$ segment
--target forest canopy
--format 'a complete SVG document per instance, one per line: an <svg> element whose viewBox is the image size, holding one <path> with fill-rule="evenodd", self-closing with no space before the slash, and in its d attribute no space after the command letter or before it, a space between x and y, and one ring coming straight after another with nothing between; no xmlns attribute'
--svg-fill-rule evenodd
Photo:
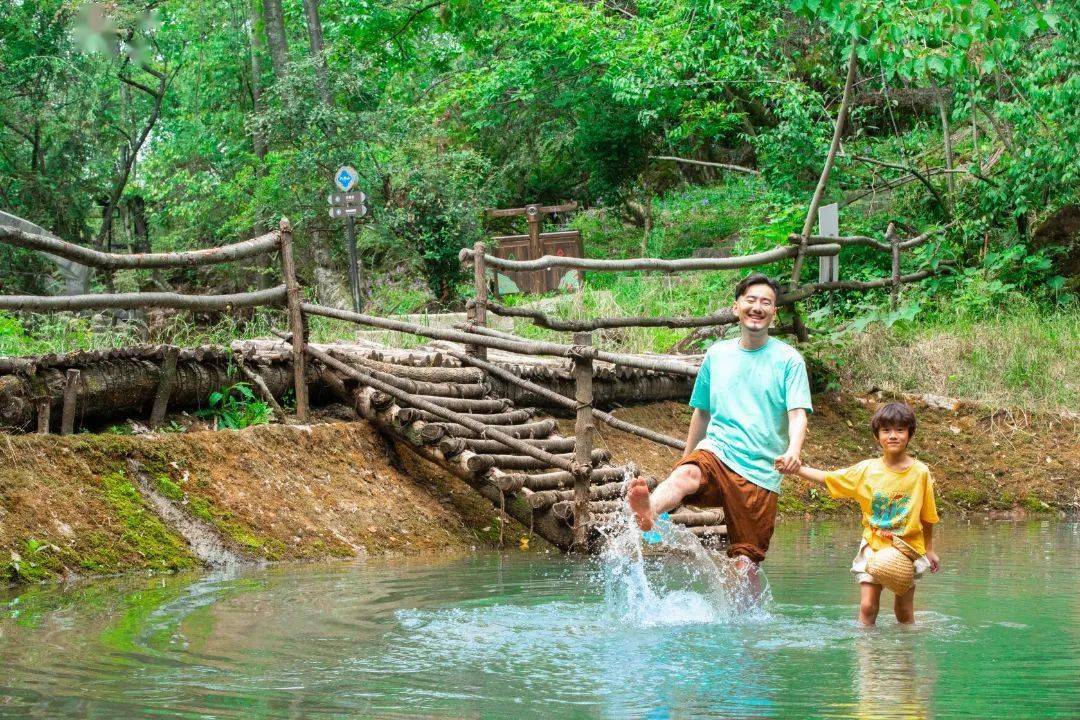
<svg viewBox="0 0 1080 720"><path fill-rule="evenodd" d="M912 262L956 262L950 293L976 281L1068 304L1080 255L1076 245L1080 167L1080 30L1076 3L979 0L916 0L904 3L826 0L610 0L594 3L506 0L321 0L240 0L85 3L66 0L0 0L0 208L38 224L69 241L119 252L207 247L254 237L288 216L296 229L305 281L321 302L341 304L346 261L340 224L326 216L326 195L339 164L355 165L375 213L360 237L366 273L422 277L431 305L455 305L461 294L458 250L493 234L483 208L571 199L645 236L616 253L684 254L724 237L665 243L650 239L655 201L694 197L694 189L726 185L766 206L771 228L760 240L769 246L799 229L829 146L851 51L857 58L851 106L825 200L842 204L846 231L880 234L889 221L910 235L947 225L946 241ZM204 276L145 274L94 279L144 288L198 284L226 291L267 285L267 268L251 267ZM0 284L5 292L48 293L54 268L39 255L0 245Z"/></svg>

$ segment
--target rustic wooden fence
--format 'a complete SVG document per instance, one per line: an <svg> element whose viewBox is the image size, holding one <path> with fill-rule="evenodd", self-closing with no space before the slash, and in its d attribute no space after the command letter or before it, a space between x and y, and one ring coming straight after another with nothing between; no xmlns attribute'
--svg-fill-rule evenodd
<svg viewBox="0 0 1080 720"><path fill-rule="evenodd" d="M158 307L201 311L286 304L291 328L297 340L293 344L293 366L298 418L306 422L308 411L307 386L304 381L303 320L299 307L300 297L292 244L292 230L288 219L281 219L278 229L255 238L230 245L182 252L124 254L103 252L64 241L48 235L5 225L0 226L0 242L61 257L91 267L108 271L123 269L177 269L222 264L276 251L280 255L283 283L273 288L252 292L218 295L195 295L166 292L109 293L57 296L0 295L0 310L51 312L89 310L134 309ZM151 424L159 423L164 415L175 374L176 353L165 355L151 416ZM61 426L64 435L73 431L77 390L80 382L80 370L70 369L66 373ZM49 432L49 404L46 398L38 397L38 430Z"/></svg>
<svg viewBox="0 0 1080 720"><path fill-rule="evenodd" d="M451 328L428 327L397 319L363 314L302 301L292 250L292 231L286 219L276 231L234 245L177 253L120 254L104 253L19 229L0 227L0 242L61 256L99 269L191 267L229 262L273 251L280 252L283 284L258 292L203 296L168 293L100 294L56 297L0 296L0 309L46 311L156 307L203 310L247 306L286 304L291 332L279 334L291 347L297 419L306 423L309 412L307 358L360 386L367 395L357 403L372 403L371 393L380 393L383 410L394 409L396 422L424 418L438 421L441 429L454 428L460 438L426 437L417 443L446 440L446 453L429 453L448 464L463 463L471 471L503 462L522 470L555 470L542 474L502 473L496 466L485 476L501 495L528 488L532 507L562 503L573 517L574 543L584 548L590 523L590 508L607 510L614 492L607 484L591 488L593 481L608 482L607 469L595 469L594 420L682 451L685 442L618 419L594 406L593 380L598 363L694 378L698 367L671 357L607 352L594 346L592 331L605 328L661 326L687 328L721 326L737 322L730 309L699 317L616 317L562 321L538 310L508 307L487 299L487 268L531 272L555 267L591 271L644 271L671 272L751 268L802 256L836 256L845 247L861 245L892 253L892 276L868 281L819 282L796 287L780 296L779 305L790 305L820 292L891 287L895 303L899 285L928 277L932 270L900 275L900 252L927 242L934 232L899 241L890 224L884 243L868 237L791 236L792 244L741 257L666 260L650 258L611 260L549 256L529 261L505 260L488 254L482 242L461 252L461 261L472 261L476 298L470 302L469 321ZM313 315L465 345L466 351L445 350L464 367L476 368L575 414L575 434L571 454L563 452L566 442L530 439L520 411L497 412L488 400L450 400L423 393L418 383L387 372L347 363L307 343L306 317ZM570 360L574 397L565 396L511 373L488 359L487 350ZM526 318L545 328L575 333L570 344L530 340L486 327L486 312ZM176 355L165 356L151 418L164 416ZM62 432L72 431L77 370L69 370L64 392ZM511 463L506 455L463 452L461 438L479 439L489 451L498 447L519 457ZM38 423L48 427L48 405Z"/></svg>

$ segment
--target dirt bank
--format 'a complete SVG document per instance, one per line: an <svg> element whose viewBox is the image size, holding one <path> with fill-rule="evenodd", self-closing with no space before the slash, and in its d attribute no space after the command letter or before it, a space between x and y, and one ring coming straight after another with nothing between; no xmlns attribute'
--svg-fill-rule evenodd
<svg viewBox="0 0 1080 720"><path fill-rule="evenodd" d="M1016 414L963 405L955 412L915 401L919 426L912 447L915 454L929 464L937 481L939 502L947 509L1012 516L1034 513L1080 514L1080 421L1056 415ZM865 398L825 394L816 396L803 460L816 467L843 467L875 454L875 447L869 432L869 418L883 397ZM605 445L619 462L634 461L649 474L665 476L680 453L603 426L598 426ZM616 410L616 416L676 437L685 438L691 411L684 403L666 402ZM849 511L846 505L835 502L813 484L788 478L781 499L781 510L787 513Z"/></svg>
<svg viewBox="0 0 1080 720"><path fill-rule="evenodd" d="M139 485L140 476L154 491L212 530L223 547L248 559L281 560L376 554L458 553L493 542L499 534L495 510L464 484L448 476L418 479L406 473L386 442L366 421L301 427L265 426L243 430L138 437L114 435L36 436L0 436L0 582L147 569L172 571L201 564L175 529L162 520ZM515 547L521 527L506 535Z"/></svg>

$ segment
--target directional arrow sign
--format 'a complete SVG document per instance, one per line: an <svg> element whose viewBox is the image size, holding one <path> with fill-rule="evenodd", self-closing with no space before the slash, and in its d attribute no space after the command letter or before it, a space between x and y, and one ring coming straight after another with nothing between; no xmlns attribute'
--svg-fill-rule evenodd
<svg viewBox="0 0 1080 720"><path fill-rule="evenodd" d="M355 192L351 193L332 193L328 195L328 204L333 205L357 205L362 204L367 200L367 195L362 192Z"/></svg>
<svg viewBox="0 0 1080 720"><path fill-rule="evenodd" d="M333 206L329 208L329 216L332 218L338 218L351 216L358 217L365 217L369 209L366 206L360 205L358 206Z"/></svg>
<svg viewBox="0 0 1080 720"><path fill-rule="evenodd" d="M346 165L339 168L335 174L335 182L340 191L347 193L354 188L358 180L358 172L351 166Z"/></svg>

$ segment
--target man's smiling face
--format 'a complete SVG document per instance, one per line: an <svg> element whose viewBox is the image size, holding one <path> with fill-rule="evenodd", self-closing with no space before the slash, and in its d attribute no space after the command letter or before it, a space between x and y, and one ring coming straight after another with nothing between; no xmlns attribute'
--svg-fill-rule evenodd
<svg viewBox="0 0 1080 720"><path fill-rule="evenodd" d="M762 283L748 286L744 293L735 300L733 310L739 321L740 326L752 332L759 332L766 331L771 325L776 312L776 296L773 290L768 284Z"/></svg>

